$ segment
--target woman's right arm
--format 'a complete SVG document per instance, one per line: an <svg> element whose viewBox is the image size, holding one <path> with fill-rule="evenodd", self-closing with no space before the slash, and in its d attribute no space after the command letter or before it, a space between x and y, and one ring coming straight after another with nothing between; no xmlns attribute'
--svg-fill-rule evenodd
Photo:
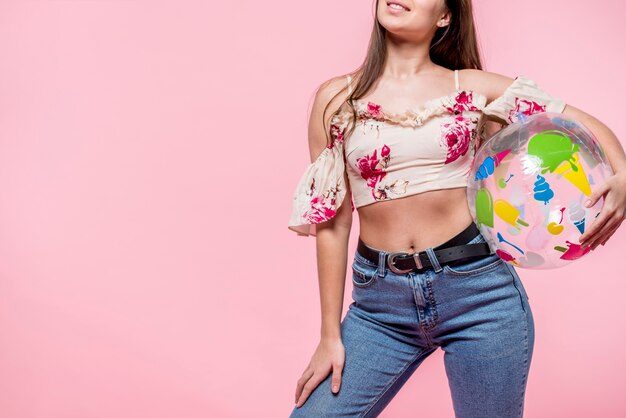
<svg viewBox="0 0 626 418"><path fill-rule="evenodd" d="M340 330L348 257L348 243L352 223L351 194L346 174L344 172L344 183L347 189L346 195L334 218L316 225L316 250L321 309L321 326L320 341L309 364L298 381L295 399L298 407L302 405L314 389L332 372L332 391L336 393L339 389L345 356ZM317 91L309 120L308 137L312 163L327 145L326 133L328 129L330 116L345 99L347 93L343 92L330 102L333 96L345 86L345 77L338 77L323 84ZM323 110L330 103L324 120Z"/></svg>

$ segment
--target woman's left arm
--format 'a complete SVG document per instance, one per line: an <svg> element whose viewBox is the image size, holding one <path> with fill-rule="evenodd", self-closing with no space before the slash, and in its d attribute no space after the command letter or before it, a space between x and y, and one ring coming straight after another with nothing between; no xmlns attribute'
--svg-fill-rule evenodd
<svg viewBox="0 0 626 418"><path fill-rule="evenodd" d="M619 227L626 216L626 155L616 135L602 122L585 112L567 103L562 113L582 123L591 130L603 149L615 174L607 179L604 184L599 185L588 197L586 207L593 206L601 196L604 196L604 202L601 211L589 228L578 239L583 248L590 247L593 251L599 244L604 245L607 241Z"/></svg>

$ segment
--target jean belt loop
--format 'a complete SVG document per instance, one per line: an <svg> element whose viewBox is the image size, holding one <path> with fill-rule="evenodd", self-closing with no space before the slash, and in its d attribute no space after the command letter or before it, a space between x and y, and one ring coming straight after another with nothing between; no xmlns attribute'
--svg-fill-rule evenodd
<svg viewBox="0 0 626 418"><path fill-rule="evenodd" d="M388 253L384 251L380 251L379 254L378 266L378 270L377 273L379 277L384 277L385 273L386 266L385 259L387 254Z"/></svg>
<svg viewBox="0 0 626 418"><path fill-rule="evenodd" d="M432 247L429 247L425 249L425 250L431 263L434 270L437 273L442 270L442 268L436 256Z"/></svg>

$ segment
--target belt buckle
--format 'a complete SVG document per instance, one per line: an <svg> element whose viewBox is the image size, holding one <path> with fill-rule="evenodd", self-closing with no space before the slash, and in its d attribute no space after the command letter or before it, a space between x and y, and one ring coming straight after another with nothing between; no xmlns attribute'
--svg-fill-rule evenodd
<svg viewBox="0 0 626 418"><path fill-rule="evenodd" d="M398 269L395 265L395 258L401 255L406 255L409 253L401 251L391 252L388 254L387 263L390 270L397 274L403 274L413 270L412 268L406 269ZM422 266L421 260L419 257L419 253L413 253L413 257L419 270Z"/></svg>

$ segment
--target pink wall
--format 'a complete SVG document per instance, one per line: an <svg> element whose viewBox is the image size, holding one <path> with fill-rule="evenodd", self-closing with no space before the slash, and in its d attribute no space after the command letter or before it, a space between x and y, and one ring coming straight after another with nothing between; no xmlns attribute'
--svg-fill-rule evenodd
<svg viewBox="0 0 626 418"><path fill-rule="evenodd" d="M0 2L0 331L0 414L3 418L286 417L292 407L295 384L312 353L320 333L314 239L297 237L286 228L294 184L308 162L306 120L315 85L328 78L354 69L363 57L371 26L370 1L262 2L138 1L5 1ZM521 271L536 318L536 345L527 392L526 417L621 417L626 415L626 383L624 294L626 289L620 257L626 238L624 227L603 247L579 262L552 272ZM623 138L621 99L625 96L623 41L626 35L624 2L605 0L592 2L475 0L479 32L488 70L510 75L525 74L568 102L598 117ZM384 413L384 417L453 416L440 350L426 361ZM359 224L355 222L351 251L355 248Z"/></svg>

